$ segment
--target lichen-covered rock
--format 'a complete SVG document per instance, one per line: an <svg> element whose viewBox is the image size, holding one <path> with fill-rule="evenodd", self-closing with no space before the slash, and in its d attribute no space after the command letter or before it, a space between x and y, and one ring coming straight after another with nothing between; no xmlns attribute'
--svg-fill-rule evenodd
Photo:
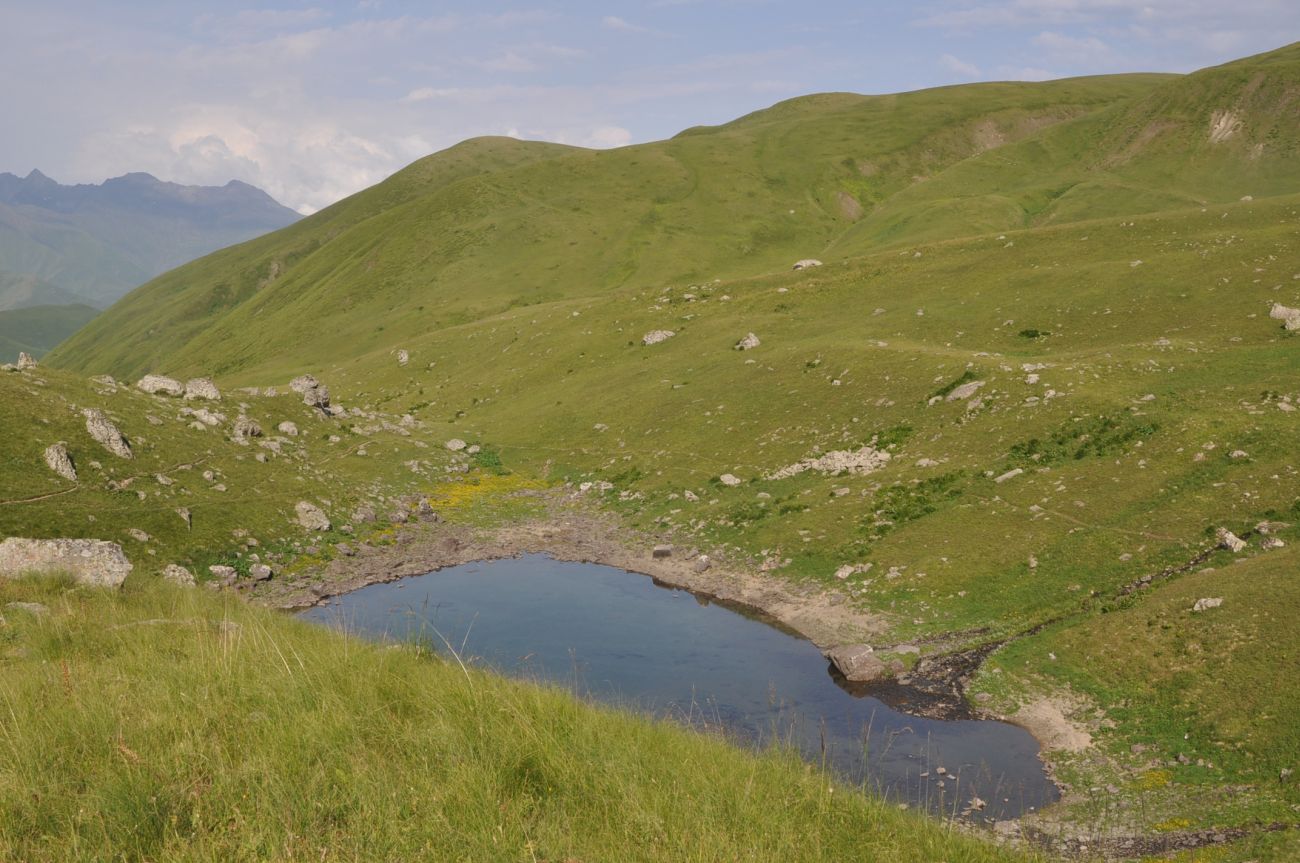
<svg viewBox="0 0 1300 863"><path fill-rule="evenodd" d="M351 515L352 521L360 524L369 523L374 523L378 520L375 510L368 505L361 505Z"/></svg>
<svg viewBox="0 0 1300 863"><path fill-rule="evenodd" d="M842 645L831 650L827 655L830 660L845 678L852 682L871 682L889 678L892 673L890 667L876 655L870 646L861 644L854 645Z"/></svg>
<svg viewBox="0 0 1300 863"><path fill-rule="evenodd" d="M328 531L332 525L325 513L318 507L306 501L301 501L296 504L295 509L298 522L301 526L309 530L322 531Z"/></svg>
<svg viewBox="0 0 1300 863"><path fill-rule="evenodd" d="M148 394L158 394L175 397L182 396L185 392L185 388L180 381L161 375L149 374L140 379L137 383L137 388Z"/></svg>
<svg viewBox="0 0 1300 863"><path fill-rule="evenodd" d="M667 330L654 330L645 334L642 339L643 346L649 346L660 343L672 338L677 334L673 331Z"/></svg>
<svg viewBox="0 0 1300 863"><path fill-rule="evenodd" d="M236 438L243 440L256 437L261 437L263 433L262 429L256 421L246 416L241 416L236 419L234 426L234 434Z"/></svg>
<svg viewBox="0 0 1300 863"><path fill-rule="evenodd" d="M33 369L37 367L37 361L31 355L26 352L19 352L16 366L19 371L25 371Z"/></svg>
<svg viewBox="0 0 1300 863"><path fill-rule="evenodd" d="M193 574L187 568L174 564L170 564L163 569L161 576L164 580L180 586L192 587L196 585L196 580Z"/></svg>
<svg viewBox="0 0 1300 863"><path fill-rule="evenodd" d="M95 586L118 587L133 568L118 544L101 540L85 539L61 539L49 540L16 538L0 541L0 576L14 577L26 573L49 574L70 573L78 583Z"/></svg>
<svg viewBox="0 0 1300 863"><path fill-rule="evenodd" d="M184 388L184 398L188 400L199 399L217 401L221 400L221 394L210 377L201 377L186 381Z"/></svg>
<svg viewBox="0 0 1300 863"><path fill-rule="evenodd" d="M64 442L58 442L47 447L44 452L44 459L48 467L57 474L73 482L77 482L77 473L73 462Z"/></svg>
<svg viewBox="0 0 1300 863"><path fill-rule="evenodd" d="M131 459L133 455L128 442L112 421L107 418L102 412L96 409L84 409L83 414L86 421L86 429L90 436L113 454L125 459Z"/></svg>

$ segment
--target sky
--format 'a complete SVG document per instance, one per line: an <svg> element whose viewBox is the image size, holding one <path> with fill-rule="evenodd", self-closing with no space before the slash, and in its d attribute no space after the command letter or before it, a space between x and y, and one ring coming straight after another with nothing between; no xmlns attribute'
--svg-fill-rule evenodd
<svg viewBox="0 0 1300 863"><path fill-rule="evenodd" d="M593 147L613 147L661 139L690 126L721 123L793 96L826 91L885 93L986 80L1028 80L1134 71L1186 72L1300 41L1300 2L1293 0L914 0L910 2L815 0L669 0L551 3L362 1L269 3L118 0L0 0L0 170L24 175L34 168L62 182L95 182L136 170L180 183L220 185L234 178L259 186L287 205L307 214L374 183L417 158L477 135L506 135Z"/></svg>

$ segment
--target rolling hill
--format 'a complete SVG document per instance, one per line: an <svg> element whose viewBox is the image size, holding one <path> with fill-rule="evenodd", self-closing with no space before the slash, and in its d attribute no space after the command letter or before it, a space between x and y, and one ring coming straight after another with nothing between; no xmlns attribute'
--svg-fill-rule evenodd
<svg viewBox="0 0 1300 863"><path fill-rule="evenodd" d="M878 620L871 644L915 670L940 657L978 657L956 689L974 705L1034 728L1066 793L1061 805L1025 825L1097 849L1138 836L1170 842L1233 841L1215 860L1294 860L1299 691L1279 670L1297 662L1300 552L1300 341L1270 310L1300 305L1299 45L1185 76L1116 76L1031 84L982 84L887 96L828 94L792 100L722 126L691 129L667 141L601 152L503 139L476 139L419 161L381 184L273 234L212 254L139 288L54 351L47 371L0 377L0 439L15 442L0 460L0 528L14 534L95 536L141 527L151 538L136 559L220 560L236 530L293 554L293 501L309 486L332 514L418 492L448 502L515 482L493 513L511 513L547 486L636 530ZM290 418L312 432L254 461L227 423L214 435L158 399L84 376L145 374L215 374L267 428ZM32 467L53 439L88 448L74 405L107 409L144 442L135 490L109 467L74 486ZM320 377L347 411L315 419L282 385L305 371ZM148 477L203 459L228 472L231 495L188 474L181 488ZM313 552L283 580L312 579L347 535L312 537ZM472 460L445 447L453 439L482 447ZM791 272L792 262L812 256L824 265ZM179 504L200 515L191 526L174 515Z"/></svg>

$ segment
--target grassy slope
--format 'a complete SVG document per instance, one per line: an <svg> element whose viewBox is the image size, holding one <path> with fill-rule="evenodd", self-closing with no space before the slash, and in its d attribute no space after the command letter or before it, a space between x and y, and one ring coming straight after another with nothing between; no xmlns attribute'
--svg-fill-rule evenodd
<svg viewBox="0 0 1300 863"><path fill-rule="evenodd" d="M948 831L941 825L834 785L790 755L752 756L705 736L575 701L567 694L460 668L419 648L389 649L364 644L204 591L185 591L141 580L114 594L47 583L0 581L0 602L40 601L52 610L40 617L9 609L0 636L0 857L33 861L128 859L205 860L875 860L979 863L1023 858Z"/></svg>
<svg viewBox="0 0 1300 863"><path fill-rule="evenodd" d="M5 311L0 311L0 362L14 362L20 351L25 351L36 357L41 357L57 344L82 327L100 311L85 305L45 305Z"/></svg>
<svg viewBox="0 0 1300 863"><path fill-rule="evenodd" d="M131 376L164 361L176 370L200 368L226 374L265 365L268 343L297 363L320 363L339 354L383 347L419 332L481 318L515 306L600 294L611 289L749 275L787 267L796 259L817 255L854 223L841 194L868 208L913 183L913 176L942 170L1000 139L1014 140L1045 124L1092 112L1148 91L1159 77L1121 76L1034 84L988 84L883 97L832 94L796 100L718 128L694 130L664 142L599 153L501 140L472 141L437 155L289 230L184 267L140 289L58 351L56 362L71 368ZM449 177L444 166L451 160L469 160L470 168ZM273 271L279 274L270 290L263 287Z"/></svg>

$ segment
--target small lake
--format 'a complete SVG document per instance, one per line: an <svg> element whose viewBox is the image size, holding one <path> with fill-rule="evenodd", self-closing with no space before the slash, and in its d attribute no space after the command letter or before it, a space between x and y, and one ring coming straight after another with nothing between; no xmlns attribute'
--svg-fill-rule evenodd
<svg viewBox="0 0 1300 863"><path fill-rule="evenodd" d="M977 820L1008 819L1055 801L1059 795L1038 761L1038 744L1026 730L1000 721L934 721L899 713L861 687L843 688L817 647L802 638L686 592L656 585L650 577L605 566L556 561L541 554L512 559L473 563L364 588L302 613L302 617L378 639L423 641L513 676L562 684L583 696L704 727L723 728L738 741L761 747L777 737L792 742L810 762L825 762L844 779L894 799L948 816L961 814L975 796L987 805L969 816Z"/></svg>

